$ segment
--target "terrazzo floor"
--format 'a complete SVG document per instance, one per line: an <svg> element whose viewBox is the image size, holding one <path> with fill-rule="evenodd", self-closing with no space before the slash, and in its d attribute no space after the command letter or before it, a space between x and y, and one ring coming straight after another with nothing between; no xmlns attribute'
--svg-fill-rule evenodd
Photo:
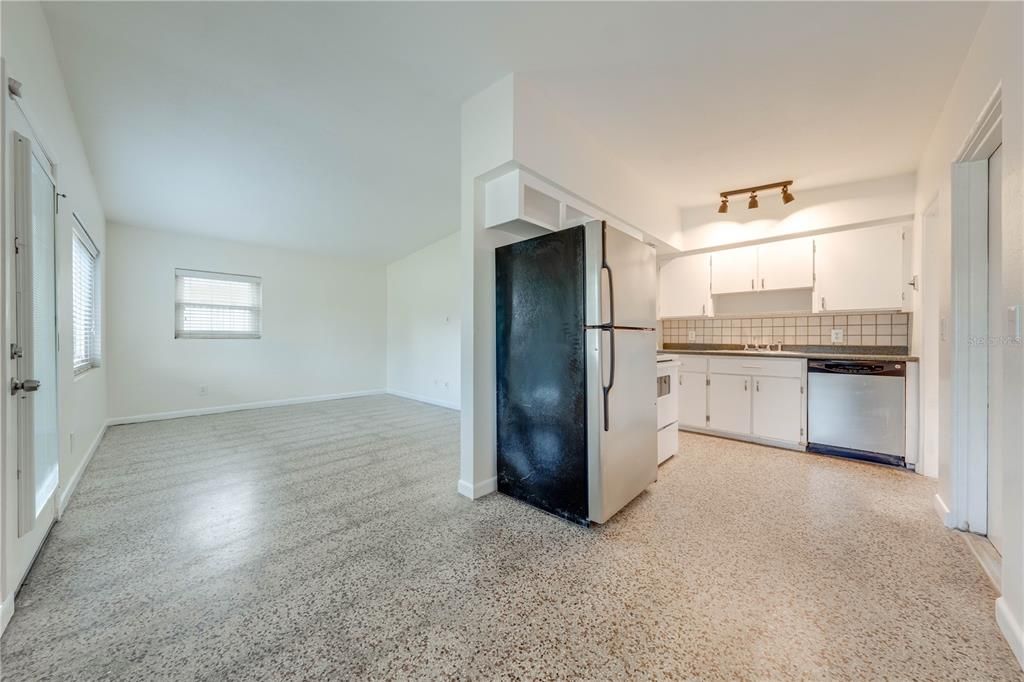
<svg viewBox="0 0 1024 682"><path fill-rule="evenodd" d="M71 679L613 679L638 678L769 679L1023 679L993 620L996 595L961 538L941 527L931 507L932 482L907 472L693 435L681 435L681 454L661 467L659 481L605 526L584 530L496 494L474 503L456 495L458 416L450 411L385 395L111 428L17 599L15 615L0 643L4 680Z"/></svg>

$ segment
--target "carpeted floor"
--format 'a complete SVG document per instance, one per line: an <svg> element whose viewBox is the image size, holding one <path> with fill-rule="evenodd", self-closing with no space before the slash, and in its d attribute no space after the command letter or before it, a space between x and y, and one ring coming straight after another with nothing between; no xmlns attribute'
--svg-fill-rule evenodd
<svg viewBox="0 0 1024 682"><path fill-rule="evenodd" d="M17 598L15 615L0 643L4 680L102 679L587 678L1021 679L1021 672L993 619L994 592L961 538L941 527L930 505L934 482L906 472L693 435L681 435L681 454L661 467L659 481L603 528L580 529L496 494L474 503L456 495L458 415L454 412L388 396L380 396L112 428Z"/></svg>

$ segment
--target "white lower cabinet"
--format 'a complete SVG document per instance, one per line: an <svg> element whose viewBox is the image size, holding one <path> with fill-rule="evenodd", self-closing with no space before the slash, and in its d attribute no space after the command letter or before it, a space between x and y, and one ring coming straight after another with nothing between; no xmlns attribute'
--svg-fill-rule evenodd
<svg viewBox="0 0 1024 682"><path fill-rule="evenodd" d="M698 428L703 429L707 424L707 377L706 370L701 372L687 371L679 372L678 411L678 421L680 427Z"/></svg>
<svg viewBox="0 0 1024 682"><path fill-rule="evenodd" d="M750 376L711 373L710 377L709 396L709 413L708 429L733 434L748 435L751 431Z"/></svg>
<svg viewBox="0 0 1024 682"><path fill-rule="evenodd" d="M803 396L802 379L786 377L755 377L752 404L752 434L762 438L798 443L803 441L803 420L800 415L804 405Z"/></svg>
<svg viewBox="0 0 1024 682"><path fill-rule="evenodd" d="M799 449L806 445L806 361L801 359L741 356L733 357L683 356L679 395L679 428L709 432Z"/></svg>

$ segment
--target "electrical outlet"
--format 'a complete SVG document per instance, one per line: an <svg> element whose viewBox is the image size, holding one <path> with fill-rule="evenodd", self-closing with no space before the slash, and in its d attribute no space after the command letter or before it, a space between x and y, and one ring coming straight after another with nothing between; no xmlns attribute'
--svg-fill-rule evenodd
<svg viewBox="0 0 1024 682"><path fill-rule="evenodd" d="M688 341L692 341L691 342L695 341L696 335L695 331L693 330L689 330L687 334Z"/></svg>
<svg viewBox="0 0 1024 682"><path fill-rule="evenodd" d="M204 396L208 395L208 386L206 385L200 385L199 388L199 394L200 396Z"/></svg>
<svg viewBox="0 0 1024 682"><path fill-rule="evenodd" d="M1008 306L1007 313L1008 336L1015 342L1022 337L1021 320L1021 305Z"/></svg>
<svg viewBox="0 0 1024 682"><path fill-rule="evenodd" d="M832 328L831 331L831 343L843 343L844 339L844 330L840 328Z"/></svg>

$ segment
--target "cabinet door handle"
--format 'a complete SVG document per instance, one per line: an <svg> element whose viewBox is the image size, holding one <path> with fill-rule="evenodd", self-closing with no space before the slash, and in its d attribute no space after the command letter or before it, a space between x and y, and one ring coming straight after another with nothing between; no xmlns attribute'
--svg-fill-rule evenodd
<svg viewBox="0 0 1024 682"><path fill-rule="evenodd" d="M758 392L759 392L759 380L757 381L755 381L755 391Z"/></svg>
<svg viewBox="0 0 1024 682"><path fill-rule="evenodd" d="M761 284L763 290L765 287L765 279L763 278L761 280Z"/></svg>
<svg viewBox="0 0 1024 682"><path fill-rule="evenodd" d="M705 316L706 314L706 304L702 304L702 316Z"/></svg>
<svg viewBox="0 0 1024 682"><path fill-rule="evenodd" d="M748 380L744 380L744 391L746 392L748 389Z"/></svg>
<svg viewBox="0 0 1024 682"><path fill-rule="evenodd" d="M751 288L752 290L755 289L755 281L752 277L751 282Z"/></svg>
<svg viewBox="0 0 1024 682"><path fill-rule="evenodd" d="M681 372L678 376L678 384L681 385L682 385L683 381L683 375Z"/></svg>
<svg viewBox="0 0 1024 682"><path fill-rule="evenodd" d="M821 298L821 308L822 310L826 310L826 307L825 298L823 295Z"/></svg>

